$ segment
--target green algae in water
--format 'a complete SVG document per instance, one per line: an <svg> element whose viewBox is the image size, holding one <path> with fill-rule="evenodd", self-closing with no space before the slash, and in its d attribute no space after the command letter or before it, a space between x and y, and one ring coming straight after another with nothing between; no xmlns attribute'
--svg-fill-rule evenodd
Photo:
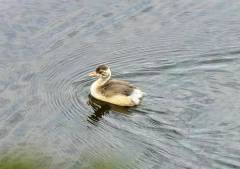
<svg viewBox="0 0 240 169"><path fill-rule="evenodd" d="M0 169L56 169L56 165L54 168L53 162L54 163L52 158L48 156L43 152L42 153L35 151L29 151L19 150L17 151L12 151L11 153L3 154L0 155ZM89 156L85 156L76 161L74 165L70 167L70 166L67 167L63 165L62 166L58 166L57 169L135 169L133 161L132 163L128 158L127 160L113 155L109 156L104 156L106 155L93 157Z"/></svg>
<svg viewBox="0 0 240 169"><path fill-rule="evenodd" d="M106 156L104 157L95 157L93 158L89 157L85 157L80 159L76 162L75 163L71 168L72 169L134 169L136 168L134 164L136 163L132 161L128 159L128 160L118 157L114 156L110 157L106 157Z"/></svg>
<svg viewBox="0 0 240 169"><path fill-rule="evenodd" d="M16 151L16 152L9 153L5 155L1 155L0 160L0 169L50 169L50 158L42 157L44 156L40 153L32 152L20 152Z"/></svg>

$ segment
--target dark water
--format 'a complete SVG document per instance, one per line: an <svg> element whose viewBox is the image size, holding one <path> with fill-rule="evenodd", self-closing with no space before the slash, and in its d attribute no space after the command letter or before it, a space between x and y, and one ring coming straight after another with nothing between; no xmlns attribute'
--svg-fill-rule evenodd
<svg viewBox="0 0 240 169"><path fill-rule="evenodd" d="M73 0L44 0L40 1L26 0L1 0L0 5L0 152L4 153L15 148L36 147L42 151L44 156L52 159L52 166L59 168L87 168L89 159L99 158L103 160L115 156L123 160L121 168L130 168L124 165L129 161L134 163L135 168L144 169L169 169L184 168L225 169L240 168L240 23L240 0L204 0L200 1L190 0L165 1L149 0L105 0L101 1ZM106 104L95 100L89 96L89 88L93 80L86 75L101 63L106 63L111 66L114 78L124 79L135 84L144 91L146 95L141 105L135 108L128 109Z"/></svg>

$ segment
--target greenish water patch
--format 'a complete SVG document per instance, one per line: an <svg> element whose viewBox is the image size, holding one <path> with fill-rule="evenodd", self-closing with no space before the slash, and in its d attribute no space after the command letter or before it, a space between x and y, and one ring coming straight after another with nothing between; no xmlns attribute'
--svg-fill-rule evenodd
<svg viewBox="0 0 240 169"><path fill-rule="evenodd" d="M103 155L94 157L90 156L86 156L82 157L73 165L71 169L134 169L136 168L136 164L134 160L130 158L122 157L124 156L119 156L115 154L112 153L107 155L103 153L101 154Z"/></svg>
<svg viewBox="0 0 240 169"><path fill-rule="evenodd" d="M30 151L13 151L13 152L2 155L1 154L0 161L0 169L50 169L51 167L51 158L45 156L43 153Z"/></svg>
<svg viewBox="0 0 240 169"><path fill-rule="evenodd" d="M20 149L22 150L17 150L7 153L0 155L0 169L55 169L53 157L51 157L45 153L43 152L32 150L26 150ZM134 162L129 159L126 159L122 157L112 155L107 155L103 153L102 156L100 156L92 157L85 154L86 155L81 156L78 160L74 162L74 164L67 167L67 164L66 166L62 165L57 167L57 169L125 169L123 168L130 169L134 169L135 167ZM71 163L71 161L68 162Z"/></svg>

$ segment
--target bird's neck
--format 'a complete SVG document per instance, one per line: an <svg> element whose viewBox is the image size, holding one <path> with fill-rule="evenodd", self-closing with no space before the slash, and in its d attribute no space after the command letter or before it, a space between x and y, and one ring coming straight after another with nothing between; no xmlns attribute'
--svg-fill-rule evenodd
<svg viewBox="0 0 240 169"><path fill-rule="evenodd" d="M102 86L108 82L110 80L111 76L109 76L105 78L99 78L96 82L97 86Z"/></svg>

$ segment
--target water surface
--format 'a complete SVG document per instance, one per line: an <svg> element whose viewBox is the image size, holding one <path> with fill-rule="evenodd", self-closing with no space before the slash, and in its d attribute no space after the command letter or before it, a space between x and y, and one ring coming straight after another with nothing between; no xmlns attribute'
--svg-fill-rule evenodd
<svg viewBox="0 0 240 169"><path fill-rule="evenodd" d="M240 118L240 32L240 2L236 0L203 0L198 2L193 0L164 1L156 0L122 0L104 1L64 0L43 1L25 0L20 1L14 0L10 1L2 0L0 4L0 152L8 152L15 148L37 147L47 156L52 158L53 166L60 168L88 168L89 161L98 158L103 161L115 156L128 163L128 161L134 164L135 168L144 169L174 169L178 168L231 169L240 167L240 128L239 124ZM93 80L86 75L102 63L110 64L114 78L127 80L141 88L146 94L141 105L135 108L126 109L100 102L89 96L89 88ZM130 168L122 162L119 168Z"/></svg>

